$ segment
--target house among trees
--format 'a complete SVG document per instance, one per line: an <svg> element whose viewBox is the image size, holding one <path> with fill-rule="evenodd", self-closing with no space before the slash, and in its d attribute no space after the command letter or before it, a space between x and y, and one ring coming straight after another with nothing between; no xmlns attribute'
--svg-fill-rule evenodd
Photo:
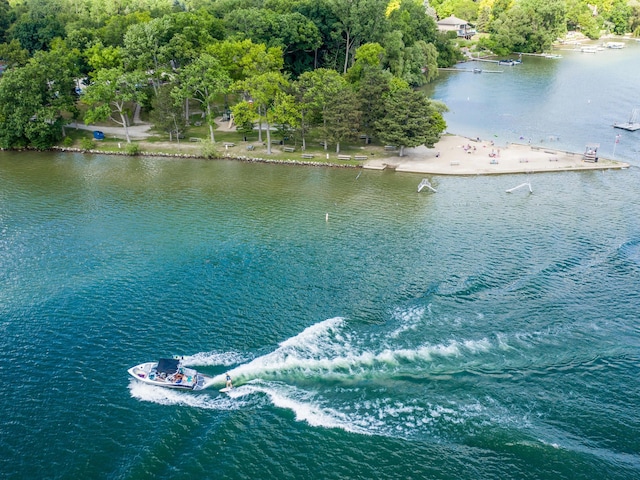
<svg viewBox="0 0 640 480"><path fill-rule="evenodd" d="M469 39L476 34L475 29L472 29L468 22L464 20L458 18L451 14L450 16L437 22L438 30L444 32L455 31L458 37Z"/></svg>

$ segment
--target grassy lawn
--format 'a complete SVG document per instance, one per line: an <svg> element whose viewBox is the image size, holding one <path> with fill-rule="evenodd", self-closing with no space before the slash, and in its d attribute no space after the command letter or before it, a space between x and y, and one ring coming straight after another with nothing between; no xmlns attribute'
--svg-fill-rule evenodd
<svg viewBox="0 0 640 480"><path fill-rule="evenodd" d="M362 159L356 161L355 156L364 156L368 158L389 156L382 145L374 144L364 145L364 139L357 143L341 144L339 155L335 151L335 145L329 144L327 151L323 147L319 132L312 131L307 137L305 151L301 150L301 140L286 140L283 146L279 144L281 137L276 132L272 132L272 154L267 154L266 131L262 133L263 142L258 141L258 132L245 138L243 134L234 131L214 130L216 143L213 147L208 144L209 128L206 124L188 126L183 139L170 141L167 134L151 130L151 135L144 140L132 140L132 144L137 146L137 151L173 155L203 155L203 150L210 152L215 150L217 158L234 157L247 157L281 161L313 162L358 166L364 163ZM91 131L68 128L66 130L67 138L58 146L97 150L108 152L122 152L135 147L127 146L126 140L107 135L104 140L95 140ZM350 160L338 158L338 155L352 156ZM304 158L303 155L313 155L313 158ZM293 148L293 152L283 150ZM116 126L105 124L100 126Z"/></svg>

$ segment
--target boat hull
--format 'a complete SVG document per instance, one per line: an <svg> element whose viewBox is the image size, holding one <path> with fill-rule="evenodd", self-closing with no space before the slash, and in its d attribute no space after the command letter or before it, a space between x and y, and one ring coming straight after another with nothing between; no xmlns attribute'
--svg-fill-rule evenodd
<svg viewBox="0 0 640 480"><path fill-rule="evenodd" d="M174 375L163 376L158 374L155 370L158 364L157 362L148 362L129 368L128 372L132 377L141 382L150 385L179 390L201 390L205 388L210 384L212 377L203 374L191 369L180 367L180 370Z"/></svg>

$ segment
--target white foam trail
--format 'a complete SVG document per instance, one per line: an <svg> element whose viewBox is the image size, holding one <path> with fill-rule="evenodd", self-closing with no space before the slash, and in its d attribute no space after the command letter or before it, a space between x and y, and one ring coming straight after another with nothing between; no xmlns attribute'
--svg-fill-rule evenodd
<svg viewBox="0 0 640 480"><path fill-rule="evenodd" d="M142 401L156 403L162 405L176 405L213 410L234 410L242 408L245 403L235 401L224 395L213 397L207 394L199 393L188 391L187 392L149 385L143 383L131 378L129 386L132 397Z"/></svg>
<svg viewBox="0 0 640 480"><path fill-rule="evenodd" d="M345 324L344 318L336 317L314 324L295 336L283 341L275 351L227 371L236 382L245 383L253 379L269 376L274 377L289 375L296 372L307 377L312 376L327 378L341 378L346 376L352 379L360 375L370 376L377 366L381 367L378 373L386 367L393 368L404 362L431 362L434 356L442 357L459 356L464 352L475 354L490 350L492 346L488 339L460 341L452 340L448 344L424 345L409 349L397 349L387 348L379 352L361 351L350 336L343 331ZM424 315L424 309L417 309L402 318L419 319ZM225 381L225 373L213 377L212 385L222 385Z"/></svg>
<svg viewBox="0 0 640 480"><path fill-rule="evenodd" d="M402 334L408 331L415 331L422 322L425 312L425 308L423 307L410 309L409 311L398 311L393 315L401 321L401 325L394 331L389 334L390 338L396 339Z"/></svg>
<svg viewBox="0 0 640 480"><path fill-rule="evenodd" d="M292 411L295 415L296 421L305 422L314 427L333 428L341 429L352 433L369 434L366 430L356 425L350 417L334 409L324 407L313 400L313 396L309 393L288 385L263 383L261 382L255 384L242 386L239 390L243 390L243 394L259 392L266 394L269 398L272 404L276 407Z"/></svg>
<svg viewBox="0 0 640 480"><path fill-rule="evenodd" d="M181 357L183 364L187 366L227 366L236 365L247 361L250 357L247 356L238 352L201 352L193 355L186 355Z"/></svg>

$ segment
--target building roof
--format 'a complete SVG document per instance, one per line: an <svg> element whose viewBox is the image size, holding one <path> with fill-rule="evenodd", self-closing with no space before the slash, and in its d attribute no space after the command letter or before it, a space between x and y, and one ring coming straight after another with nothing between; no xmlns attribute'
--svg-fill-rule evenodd
<svg viewBox="0 0 640 480"><path fill-rule="evenodd" d="M460 19L454 16L455 15L450 15L450 16L444 19L438 21L437 24L442 26L449 25L453 26L466 25L468 22L465 20Z"/></svg>

